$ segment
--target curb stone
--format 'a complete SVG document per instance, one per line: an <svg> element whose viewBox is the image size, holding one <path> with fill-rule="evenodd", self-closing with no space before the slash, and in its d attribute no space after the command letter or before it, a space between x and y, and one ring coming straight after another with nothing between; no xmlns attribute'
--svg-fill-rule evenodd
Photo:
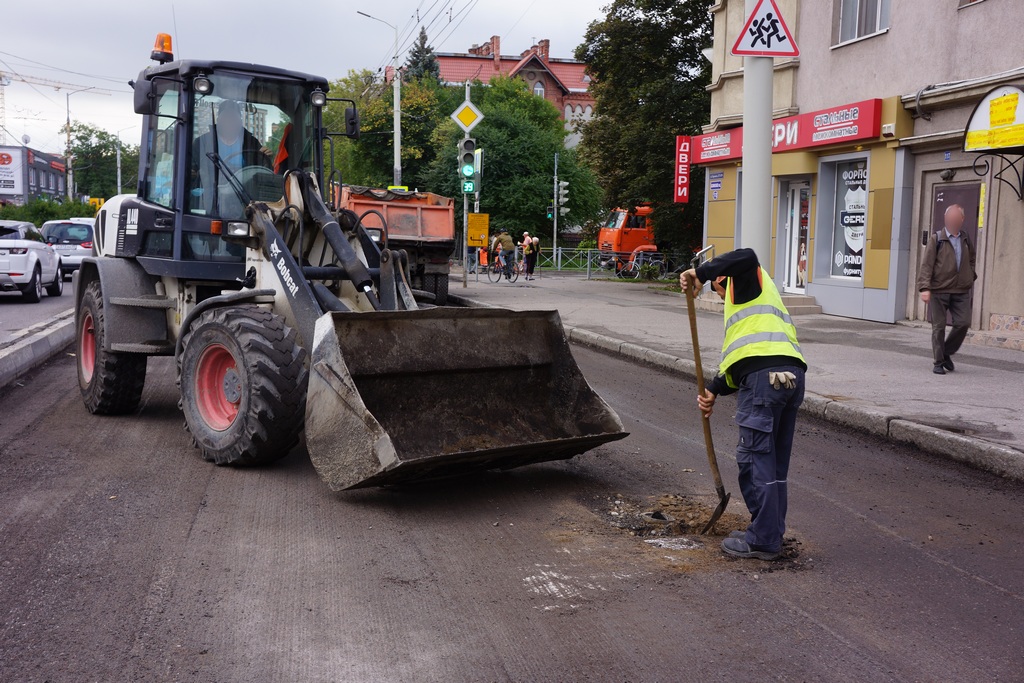
<svg viewBox="0 0 1024 683"><path fill-rule="evenodd" d="M840 401L808 391L800 408L801 412L841 426L916 447L927 452L952 459L1012 480L1024 481L1024 453L1011 447L917 423L872 408ZM696 367L693 361L650 349L636 344L576 327L565 326L566 337L571 342L623 357L631 361L662 369L693 380L696 376ZM499 308L464 297L448 297L457 304L469 307ZM712 376L717 373L717 366L704 365L705 376Z"/></svg>
<svg viewBox="0 0 1024 683"><path fill-rule="evenodd" d="M61 314L42 329L16 341L0 350L0 388L4 387L32 369L40 365L66 348L74 340L74 311L72 310Z"/></svg>

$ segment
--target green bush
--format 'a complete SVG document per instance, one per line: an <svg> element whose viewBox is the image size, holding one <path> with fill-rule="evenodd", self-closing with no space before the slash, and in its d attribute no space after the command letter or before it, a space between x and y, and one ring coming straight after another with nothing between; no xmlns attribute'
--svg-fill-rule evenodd
<svg viewBox="0 0 1024 683"><path fill-rule="evenodd" d="M0 206L0 219L9 220L28 221L39 227L47 221L64 219L74 217L93 217L97 211L89 204L84 202L70 201L55 202L45 199L37 199L21 206L11 204Z"/></svg>
<svg viewBox="0 0 1024 683"><path fill-rule="evenodd" d="M660 265L658 264L645 263L640 266L640 279L645 280L654 280L661 277L662 270Z"/></svg>

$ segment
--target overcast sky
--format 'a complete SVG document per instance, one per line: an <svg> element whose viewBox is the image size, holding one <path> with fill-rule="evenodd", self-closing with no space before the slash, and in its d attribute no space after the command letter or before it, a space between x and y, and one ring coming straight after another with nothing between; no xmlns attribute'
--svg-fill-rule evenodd
<svg viewBox="0 0 1024 683"><path fill-rule="evenodd" d="M66 118L66 103L70 101L71 117L121 134L123 139L137 144L141 133L127 84L147 63L157 32L173 33L175 58L220 59L268 64L336 79L351 69L376 68L389 58L394 40L394 29L356 14L358 9L397 26L408 44L418 32L417 11L435 49L441 52L465 52L472 44L485 42L493 35L501 36L503 54L517 54L530 47L534 39L550 38L552 57L571 57L589 22L601 17L606 0L435 0L339 0L226 2L222 0L89 0L15 0L4 2L0 20L0 71L72 85L58 90L46 85L28 85L15 79L5 87L7 144L16 144L24 134L31 137L30 147L62 154L65 142L59 131ZM90 86L114 92L84 91L65 98L68 91Z"/></svg>

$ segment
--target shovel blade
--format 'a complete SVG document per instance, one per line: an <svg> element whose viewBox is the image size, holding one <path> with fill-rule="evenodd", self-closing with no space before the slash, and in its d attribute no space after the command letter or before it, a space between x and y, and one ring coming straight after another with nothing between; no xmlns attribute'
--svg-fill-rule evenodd
<svg viewBox="0 0 1024 683"><path fill-rule="evenodd" d="M707 523L701 531L701 535L705 535L708 534L723 514L732 495L728 493L718 492L720 493L720 502Z"/></svg>

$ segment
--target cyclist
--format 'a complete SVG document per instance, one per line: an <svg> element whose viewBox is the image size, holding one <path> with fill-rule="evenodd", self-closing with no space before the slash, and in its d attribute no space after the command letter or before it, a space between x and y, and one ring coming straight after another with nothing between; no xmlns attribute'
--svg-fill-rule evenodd
<svg viewBox="0 0 1024 683"><path fill-rule="evenodd" d="M498 251L500 248L500 258L503 259L504 274L507 279L511 279L511 264L514 260L515 248L515 244L512 238L508 233L506 229L501 229L499 233L494 239L491 246L493 251Z"/></svg>

